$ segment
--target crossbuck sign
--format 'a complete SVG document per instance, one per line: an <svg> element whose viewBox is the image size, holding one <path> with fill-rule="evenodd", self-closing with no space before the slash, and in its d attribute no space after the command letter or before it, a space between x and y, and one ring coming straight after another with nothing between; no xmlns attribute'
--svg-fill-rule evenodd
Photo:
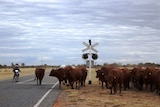
<svg viewBox="0 0 160 107"><path fill-rule="evenodd" d="M91 58L92 52L90 51L94 51L95 53L99 53L98 52L94 47L98 45L98 43L96 43L92 45L91 44L91 40L89 40L89 44L88 44L85 42L81 43L87 47L81 51L84 52L88 50L89 50L90 59L89 60L89 84L92 84L92 80L91 82L92 79L91 76L92 78L91 73Z"/></svg>
<svg viewBox="0 0 160 107"><path fill-rule="evenodd" d="M90 49L95 52L98 53L98 52L94 47L98 45L98 43L96 43L92 45L88 44L85 42L81 43L87 47L81 51L84 52Z"/></svg>

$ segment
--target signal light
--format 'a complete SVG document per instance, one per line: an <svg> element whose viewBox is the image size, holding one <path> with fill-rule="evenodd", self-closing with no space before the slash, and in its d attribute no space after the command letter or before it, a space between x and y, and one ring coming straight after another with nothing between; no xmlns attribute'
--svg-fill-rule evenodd
<svg viewBox="0 0 160 107"><path fill-rule="evenodd" d="M88 54L83 54L82 57L84 59L88 59Z"/></svg>
<svg viewBox="0 0 160 107"><path fill-rule="evenodd" d="M92 59L95 60L99 57L98 56L97 54L92 54Z"/></svg>

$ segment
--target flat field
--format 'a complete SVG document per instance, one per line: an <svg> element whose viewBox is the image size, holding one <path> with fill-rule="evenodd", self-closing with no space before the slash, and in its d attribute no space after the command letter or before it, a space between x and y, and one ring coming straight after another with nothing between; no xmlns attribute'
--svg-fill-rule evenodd
<svg viewBox="0 0 160 107"><path fill-rule="evenodd" d="M0 82L1 80L12 79L13 78L13 74L14 74L11 68L2 68L4 69L0 69ZM35 73L35 68L20 68L21 72L20 71L20 76L25 76L30 75Z"/></svg>
<svg viewBox="0 0 160 107"><path fill-rule="evenodd" d="M62 86L62 90L63 90L60 94L56 102L53 106L54 107L160 107L160 96L155 93L149 92L148 90L140 91L137 90L132 87L131 89L126 91L122 91L122 94L110 95L110 90L108 89L102 89L100 84L99 83L97 78L94 77L96 76L95 69L93 69L92 72L92 85L87 84L88 82L87 80L86 83L86 87L83 87L79 89L81 90L72 89L68 88L70 87Z"/></svg>

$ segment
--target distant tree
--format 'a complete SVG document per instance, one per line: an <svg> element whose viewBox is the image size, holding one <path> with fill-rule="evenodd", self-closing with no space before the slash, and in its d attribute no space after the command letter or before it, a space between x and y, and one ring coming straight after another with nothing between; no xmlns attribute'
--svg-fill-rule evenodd
<svg viewBox="0 0 160 107"><path fill-rule="evenodd" d="M119 67L123 65L120 63L111 63L113 64L109 64L114 67Z"/></svg>
<svg viewBox="0 0 160 107"><path fill-rule="evenodd" d="M139 63L138 66L144 66L144 64L143 63Z"/></svg>
<svg viewBox="0 0 160 107"><path fill-rule="evenodd" d="M0 63L0 68L4 68L3 67Z"/></svg>
<svg viewBox="0 0 160 107"><path fill-rule="evenodd" d="M3 65L4 68L7 68L7 65Z"/></svg>
<svg viewBox="0 0 160 107"><path fill-rule="evenodd" d="M144 65L147 66L155 66L155 63L146 62Z"/></svg>
<svg viewBox="0 0 160 107"><path fill-rule="evenodd" d="M11 63L11 67L13 68L14 67L14 63Z"/></svg>
<svg viewBox="0 0 160 107"><path fill-rule="evenodd" d="M107 62L102 65L106 66L109 65Z"/></svg>
<svg viewBox="0 0 160 107"><path fill-rule="evenodd" d="M25 63L21 63L21 66L24 67L25 67Z"/></svg>

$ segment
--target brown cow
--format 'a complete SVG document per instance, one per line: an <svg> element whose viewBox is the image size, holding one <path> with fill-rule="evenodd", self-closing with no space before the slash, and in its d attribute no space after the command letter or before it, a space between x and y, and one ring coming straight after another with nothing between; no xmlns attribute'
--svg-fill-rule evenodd
<svg viewBox="0 0 160 107"><path fill-rule="evenodd" d="M143 90L143 86L144 82L143 77L144 79L144 69L143 71L142 67L136 67L132 69L131 74L131 78L135 88L138 88L139 90Z"/></svg>
<svg viewBox="0 0 160 107"><path fill-rule="evenodd" d="M106 81L105 76L107 76L109 71L113 69L113 67L111 66L105 66L101 67L101 69L96 71L96 75L97 73L96 78L99 78L99 82L100 80L102 84L102 90L104 88L103 85L104 81L106 84L106 88L107 86L107 79Z"/></svg>
<svg viewBox="0 0 160 107"><path fill-rule="evenodd" d="M160 95L160 68L158 71L157 69L157 73L155 79L156 77L155 85L156 93Z"/></svg>
<svg viewBox="0 0 160 107"><path fill-rule="evenodd" d="M87 70L85 66L78 66L80 70L81 68L82 75L81 86L83 87L84 86L85 88L85 84L87 76Z"/></svg>
<svg viewBox="0 0 160 107"><path fill-rule="evenodd" d="M76 83L76 88L79 89L82 83L83 73L82 72L82 68L80 67L73 68L68 66L69 67L64 68L66 69L66 76L69 83L72 89L74 89L73 84L74 86L75 81Z"/></svg>
<svg viewBox="0 0 160 107"><path fill-rule="evenodd" d="M66 73L66 80L67 78L66 82L68 87L70 85L69 81L69 77L68 74L69 76L68 72L71 72L73 69L73 67L69 65L67 66L65 66L64 69Z"/></svg>
<svg viewBox="0 0 160 107"><path fill-rule="evenodd" d="M123 87L125 91L127 88L130 89L130 84L129 86L131 77L131 72L128 68L124 68L122 69L123 73Z"/></svg>
<svg viewBox="0 0 160 107"><path fill-rule="evenodd" d="M54 70L56 69L52 69L49 75L49 76L53 76L57 78L59 81L59 88L61 88L61 82L64 81L65 81L66 84L66 73L64 69L63 68L59 68L59 69Z"/></svg>
<svg viewBox="0 0 160 107"><path fill-rule="evenodd" d="M36 68L35 71L35 73L37 81L37 86L39 84L40 86L45 73L45 69L41 68Z"/></svg>
<svg viewBox="0 0 160 107"><path fill-rule="evenodd" d="M110 90L110 94L112 94L112 89L114 92L114 94L116 94L118 85L119 87L119 95L121 93L121 89L123 81L123 73L121 69L117 68L116 68L114 69L113 69L109 71L107 76L105 76L105 78L107 81L107 85Z"/></svg>
<svg viewBox="0 0 160 107"><path fill-rule="evenodd" d="M156 86L156 82L158 81L157 78L158 80L157 74L158 76L158 70L154 67L147 67L145 70L144 81L147 89L149 84L150 88L150 91L153 92Z"/></svg>

